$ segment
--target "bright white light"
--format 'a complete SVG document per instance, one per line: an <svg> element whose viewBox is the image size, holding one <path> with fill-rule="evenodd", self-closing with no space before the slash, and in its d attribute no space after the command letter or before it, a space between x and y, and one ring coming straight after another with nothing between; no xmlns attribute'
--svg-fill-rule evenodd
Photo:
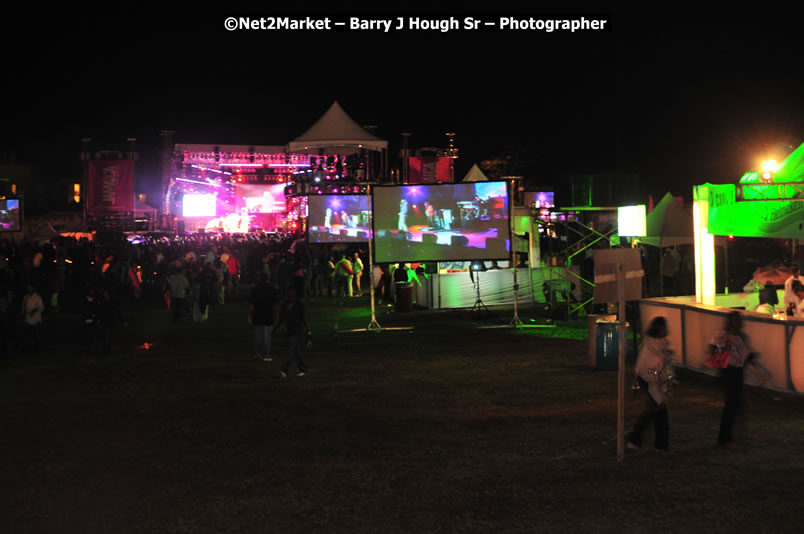
<svg viewBox="0 0 804 534"><path fill-rule="evenodd" d="M183 209L182 213L184 217L201 216L216 216L216 196L209 194L204 195L202 194L195 195L189 194L185 194L183 198Z"/></svg>
<svg viewBox="0 0 804 534"><path fill-rule="evenodd" d="M776 160L767 160L762 163L762 167L761 167L763 171L768 171L772 173L776 173L778 171L779 165Z"/></svg>

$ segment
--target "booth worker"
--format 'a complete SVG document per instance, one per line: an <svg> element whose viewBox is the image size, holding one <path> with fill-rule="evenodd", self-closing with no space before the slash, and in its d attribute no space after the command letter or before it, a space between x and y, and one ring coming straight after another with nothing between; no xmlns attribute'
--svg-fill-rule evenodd
<svg viewBox="0 0 804 534"><path fill-rule="evenodd" d="M792 275L785 281L784 288L784 306L788 315L797 315L796 309L797 310L802 300L799 296L797 296L793 288L793 284L797 281L802 284L804 284L804 277L800 276L800 269L799 264L795 263L791 267Z"/></svg>

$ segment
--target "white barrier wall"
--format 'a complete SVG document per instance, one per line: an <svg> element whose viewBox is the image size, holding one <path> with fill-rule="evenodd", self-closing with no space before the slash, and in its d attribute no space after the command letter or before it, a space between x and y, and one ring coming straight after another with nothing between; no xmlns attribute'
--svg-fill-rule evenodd
<svg viewBox="0 0 804 534"><path fill-rule="evenodd" d="M430 275L429 277L419 276L420 283L416 288L416 298L417 304L433 309L471 308L477 300L477 289L468 272L459 272ZM565 267L531 268L517 268L518 301L521 305L546 302L543 285L547 283L553 286L555 301L563 301L567 298L581 299L580 282L576 276L578 268L570 268L573 273L568 273ZM480 284L480 297L484 304L491 306L503 305L507 306L514 305L514 273L512 269L504 268L475 273L475 278Z"/></svg>
<svg viewBox="0 0 804 534"><path fill-rule="evenodd" d="M758 384L756 376L750 372L745 372L745 381L749 384L762 385L771 389L804 393L804 319L775 319L769 315L740 310L745 331L753 350L759 354L758 362L770 372L770 378L763 384ZM687 298L644 299L640 302L641 322L646 327L654 317L663 316L667 319L670 331L668 338L678 354L674 363L712 375L717 372L703 365L707 358L708 345L714 334L724 327L726 315L735 310L729 307L698 304L692 302ZM749 302L751 294L729 295L735 302Z"/></svg>

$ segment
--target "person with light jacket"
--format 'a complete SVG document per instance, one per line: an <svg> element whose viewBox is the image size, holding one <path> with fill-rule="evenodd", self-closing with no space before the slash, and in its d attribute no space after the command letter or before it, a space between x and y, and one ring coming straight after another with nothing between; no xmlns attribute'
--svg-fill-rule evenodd
<svg viewBox="0 0 804 534"><path fill-rule="evenodd" d="M642 435L649 425L653 422L655 434L654 447L658 450L669 450L669 421L667 405L669 391L672 380L672 360L673 352L667 339L668 331L667 323L665 317L656 317L649 325L640 349L635 368L636 380L645 402L644 407L627 436L627 442L630 449L640 449L642 444Z"/></svg>

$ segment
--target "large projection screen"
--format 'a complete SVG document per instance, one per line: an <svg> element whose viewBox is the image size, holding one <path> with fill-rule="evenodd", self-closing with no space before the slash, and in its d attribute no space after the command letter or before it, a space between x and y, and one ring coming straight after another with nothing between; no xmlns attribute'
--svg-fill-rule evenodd
<svg viewBox="0 0 804 534"><path fill-rule="evenodd" d="M0 200L0 232L13 232L20 231L22 228L21 218L20 199L7 199L5 200Z"/></svg>
<svg viewBox="0 0 804 534"><path fill-rule="evenodd" d="M392 262L490 260L508 260L510 247L509 204L506 181L457 184L446 184L391 186L374 187L373 195L374 245L375 261L379 263Z"/></svg>
<svg viewBox="0 0 804 534"><path fill-rule="evenodd" d="M309 242L314 243L359 242L367 242L371 236L369 203L366 195L311 195L308 199L309 221Z"/></svg>

